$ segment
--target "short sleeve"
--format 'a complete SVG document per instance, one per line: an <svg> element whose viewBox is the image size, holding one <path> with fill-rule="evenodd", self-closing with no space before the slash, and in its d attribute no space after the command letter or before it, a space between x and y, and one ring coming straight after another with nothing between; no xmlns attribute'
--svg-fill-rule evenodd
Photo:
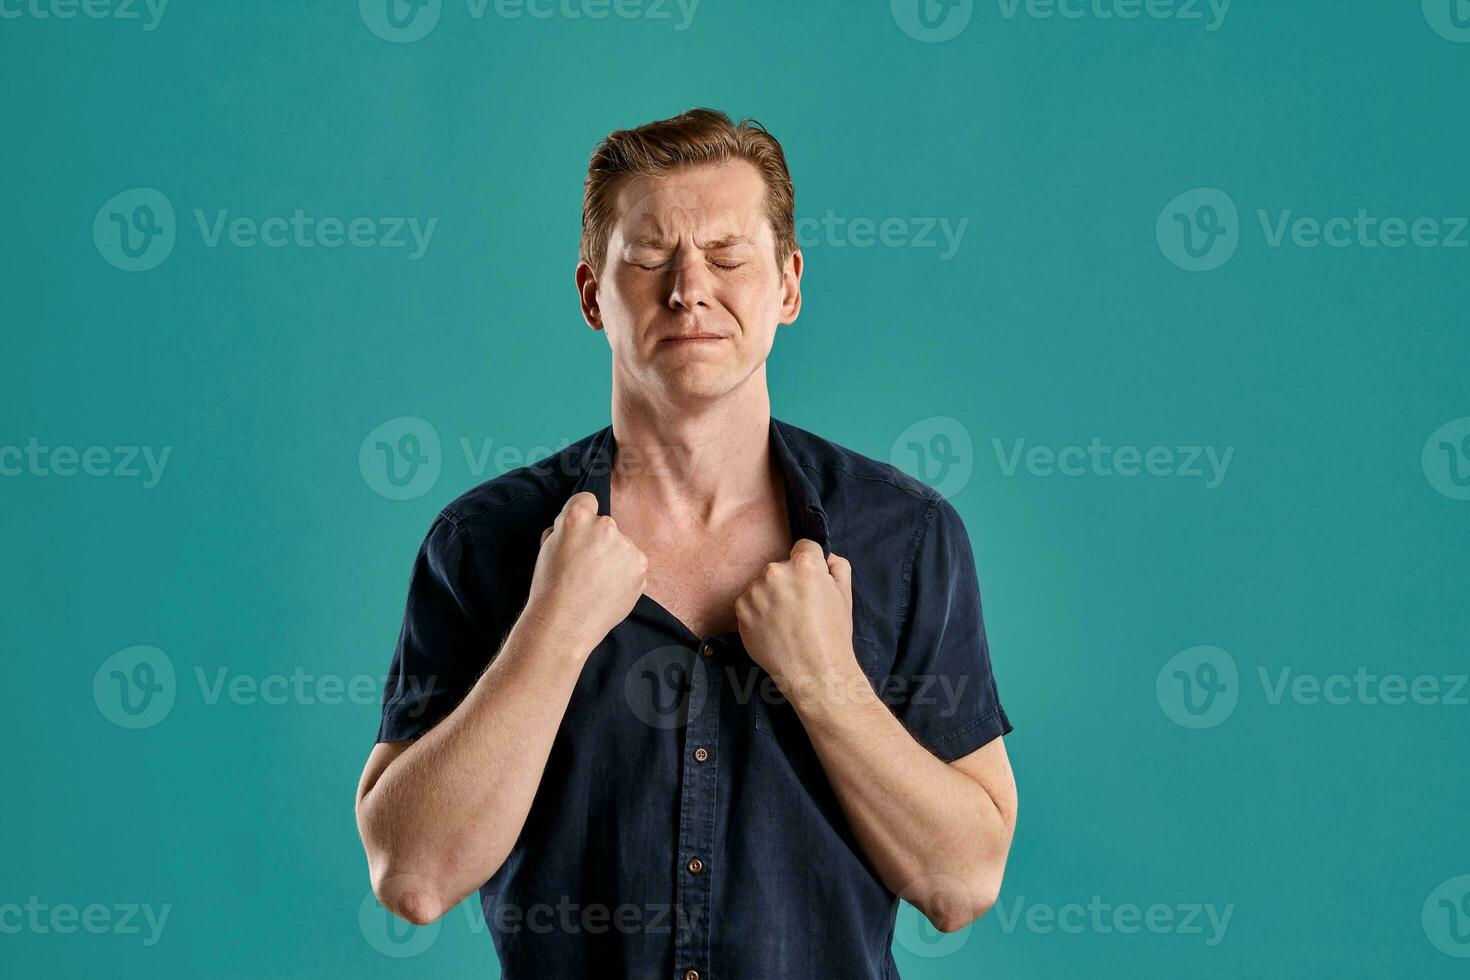
<svg viewBox="0 0 1470 980"><path fill-rule="evenodd" d="M893 711L917 741L948 763L1013 730L998 696L985 633L977 575L969 538L959 514L944 497L935 497L923 520L904 589L906 617L900 632L894 670L904 695L893 703Z"/></svg>
<svg viewBox="0 0 1470 980"><path fill-rule="evenodd" d="M456 707L474 684L494 652L487 594L476 572L474 551L464 530L443 513L433 523L420 549L413 567L401 631L384 689L378 741L399 741L420 736Z"/></svg>

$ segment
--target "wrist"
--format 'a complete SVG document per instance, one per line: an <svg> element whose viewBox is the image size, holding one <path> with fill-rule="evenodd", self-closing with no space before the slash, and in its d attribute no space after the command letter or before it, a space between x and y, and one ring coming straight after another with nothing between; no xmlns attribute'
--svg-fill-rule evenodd
<svg viewBox="0 0 1470 980"><path fill-rule="evenodd" d="M836 657L819 670L802 675L783 678L779 685L783 695L806 723L822 723L845 713L851 713L856 707L874 700L876 696L869 680L849 647L845 656Z"/></svg>
<svg viewBox="0 0 1470 980"><path fill-rule="evenodd" d="M538 645L554 650L579 663L586 660L601 638L590 638L584 628L569 617L559 614L555 608L535 598L528 601L516 623L516 629L523 630L524 634Z"/></svg>

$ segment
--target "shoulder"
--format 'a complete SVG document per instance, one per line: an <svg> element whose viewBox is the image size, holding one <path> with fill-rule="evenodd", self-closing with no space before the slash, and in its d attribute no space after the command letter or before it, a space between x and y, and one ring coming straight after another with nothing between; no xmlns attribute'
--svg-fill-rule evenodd
<svg viewBox="0 0 1470 980"><path fill-rule="evenodd" d="M504 537L506 532L517 531L532 526L537 537L560 510L581 476L589 449L599 433L593 433L533 463L507 471L466 491L443 507L436 523L445 525L462 536L478 540L488 536ZM545 523L535 523L545 517Z"/></svg>
<svg viewBox="0 0 1470 980"><path fill-rule="evenodd" d="M780 423L782 435L825 509L838 546L848 548L852 554L888 561L902 568L912 568L921 551L947 555L968 551L971 543L962 518L951 502L936 490L895 466L789 424Z"/></svg>
<svg viewBox="0 0 1470 980"><path fill-rule="evenodd" d="M857 500L866 505L875 504L921 517L948 502L931 487L888 462L871 457L834 441L785 422L777 422L793 455L824 500L830 497L846 497L836 502L846 505Z"/></svg>

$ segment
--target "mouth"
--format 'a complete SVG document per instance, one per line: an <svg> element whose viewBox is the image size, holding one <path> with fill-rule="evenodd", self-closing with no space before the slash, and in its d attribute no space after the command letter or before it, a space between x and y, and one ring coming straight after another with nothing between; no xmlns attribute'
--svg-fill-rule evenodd
<svg viewBox="0 0 1470 980"><path fill-rule="evenodd" d="M705 343L723 340L727 338L719 335L709 334L693 334L677 337L664 338L660 343L665 344L680 345Z"/></svg>

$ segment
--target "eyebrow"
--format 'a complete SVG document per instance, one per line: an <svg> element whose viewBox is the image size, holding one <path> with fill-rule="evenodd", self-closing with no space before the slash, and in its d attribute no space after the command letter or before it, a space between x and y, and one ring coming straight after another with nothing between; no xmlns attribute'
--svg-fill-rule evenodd
<svg viewBox="0 0 1470 980"><path fill-rule="evenodd" d="M753 244L753 240L749 236L735 235L726 236L706 242L699 246L703 250L718 250L736 246ZM659 237L655 235L644 235L631 240L633 245L657 250L668 248L667 244Z"/></svg>

